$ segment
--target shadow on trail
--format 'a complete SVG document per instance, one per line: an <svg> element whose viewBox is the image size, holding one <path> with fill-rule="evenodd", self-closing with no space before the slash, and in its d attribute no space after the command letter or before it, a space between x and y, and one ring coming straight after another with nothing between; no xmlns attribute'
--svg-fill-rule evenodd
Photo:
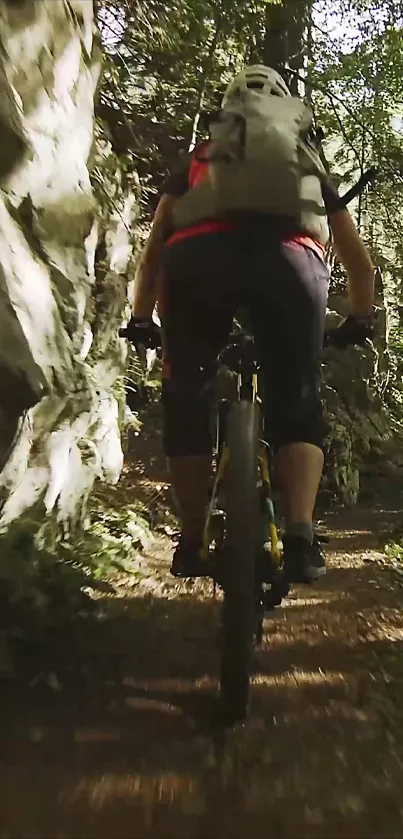
<svg viewBox="0 0 403 839"><path fill-rule="evenodd" d="M42 839L49 837L96 839L215 839L273 836L291 839L330 839L338 834L355 839L401 836L400 794L403 750L401 727L395 721L390 689L398 680L403 618L398 614L395 590L373 591L372 578L382 583L381 569L366 567L334 570L322 585L295 593L296 599L267 619L264 646L257 654L252 714L249 723L218 744L205 725L217 692L219 603L187 594L175 599L129 598L109 602L109 621L77 627L77 635L52 649L61 689L53 693L49 688L9 685L0 702L2 721L0 771L0 836Z"/></svg>

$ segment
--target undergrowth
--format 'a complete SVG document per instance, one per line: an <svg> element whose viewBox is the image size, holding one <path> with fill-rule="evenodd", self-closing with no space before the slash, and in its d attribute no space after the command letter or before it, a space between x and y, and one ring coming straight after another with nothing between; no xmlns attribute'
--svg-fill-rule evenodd
<svg viewBox="0 0 403 839"><path fill-rule="evenodd" d="M41 504L14 523L0 537L0 678L5 670L3 661L9 662L9 651L16 643L45 648L49 637L56 634L68 636L71 628L84 620L101 618L106 614L102 596L114 596L115 585L123 575L130 575L133 581L141 577L141 553L152 537L152 530L156 525L156 504L152 497L147 499L147 506L133 496L133 488L123 479L115 487L98 483L90 496L83 524L66 536L65 529L52 516L46 517ZM126 409L122 424L123 449L128 450L130 435L144 434L142 412L147 414L147 426L152 415L160 384L153 368L146 372L139 364L139 370L129 372L136 388L137 402L134 412ZM119 388L120 403L124 404L127 382L123 379L115 386Z"/></svg>
<svg viewBox="0 0 403 839"><path fill-rule="evenodd" d="M385 546L385 553L388 558L399 562L403 562L403 536L396 542L392 542Z"/></svg>
<svg viewBox="0 0 403 839"><path fill-rule="evenodd" d="M140 574L140 550L146 546L151 536L150 525L147 510L137 502L129 503L124 486L109 487L100 484L92 495L87 517L83 527L67 540L53 520L49 520L40 526L34 518L23 518L11 525L6 534L0 536L0 631L3 644L5 637L12 646L13 641L43 644L52 630L57 631L80 619L97 618L102 612L101 594L114 594L114 581L121 572L129 573L134 577Z"/></svg>

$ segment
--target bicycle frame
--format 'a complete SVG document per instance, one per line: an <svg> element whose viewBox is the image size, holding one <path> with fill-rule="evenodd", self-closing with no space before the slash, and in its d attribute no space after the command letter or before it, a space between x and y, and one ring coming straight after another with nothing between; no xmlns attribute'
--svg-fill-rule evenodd
<svg viewBox="0 0 403 839"><path fill-rule="evenodd" d="M231 334L228 346L219 357L219 364L227 366L230 372L236 375L236 393L235 398L217 401L227 401L229 413L232 404L246 398L255 405L258 411L263 401L259 394L258 364L254 356L254 342L244 332ZM270 558L274 569L279 570L281 563L281 555L272 494L272 488L267 451L268 446L263 439L259 439L258 468L260 473L256 477L258 483L260 477L262 497L266 505L266 511L268 515L268 530L266 542L270 542ZM224 480L227 467L231 454L230 448L226 441L225 427L220 427L224 424L217 407L216 437L215 456L218 460L213 488L205 524L203 542L203 554L207 559L212 541L212 531L211 524L220 488ZM238 354L234 353L234 349L238 349Z"/></svg>

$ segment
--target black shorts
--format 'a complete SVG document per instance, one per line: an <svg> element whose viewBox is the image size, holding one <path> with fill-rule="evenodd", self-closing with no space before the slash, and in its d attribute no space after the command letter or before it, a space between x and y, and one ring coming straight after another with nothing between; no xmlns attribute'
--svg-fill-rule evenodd
<svg viewBox="0 0 403 839"><path fill-rule="evenodd" d="M267 437L270 443L277 447L293 442L309 442L321 448L325 434L320 394L322 346L328 289L329 273L325 264L313 250L296 243L282 243L261 235L261 231L248 230L213 233L185 239L165 249L164 260L163 325L165 361L165 373L163 386L165 451L170 456L205 454L211 450L210 411L205 383L214 372L217 356L226 343L236 311L241 306L248 313L264 378L270 392L270 398L265 400Z"/></svg>

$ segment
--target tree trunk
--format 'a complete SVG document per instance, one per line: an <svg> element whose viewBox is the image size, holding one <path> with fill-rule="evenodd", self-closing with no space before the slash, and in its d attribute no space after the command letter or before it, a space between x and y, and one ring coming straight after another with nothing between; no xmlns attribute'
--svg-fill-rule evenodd
<svg viewBox="0 0 403 839"><path fill-rule="evenodd" d="M289 72L290 79L289 84L291 91L294 95L304 95L304 84L303 75L308 55L308 34L310 26L313 0L285 0L282 5L268 4L266 8L265 33L263 47L263 62L267 65L272 67L282 74Z"/></svg>
<svg viewBox="0 0 403 839"><path fill-rule="evenodd" d="M265 65L272 67L281 73L284 73L288 57L287 33L288 25L288 10L285 5L267 4L266 9L265 30L262 60Z"/></svg>

